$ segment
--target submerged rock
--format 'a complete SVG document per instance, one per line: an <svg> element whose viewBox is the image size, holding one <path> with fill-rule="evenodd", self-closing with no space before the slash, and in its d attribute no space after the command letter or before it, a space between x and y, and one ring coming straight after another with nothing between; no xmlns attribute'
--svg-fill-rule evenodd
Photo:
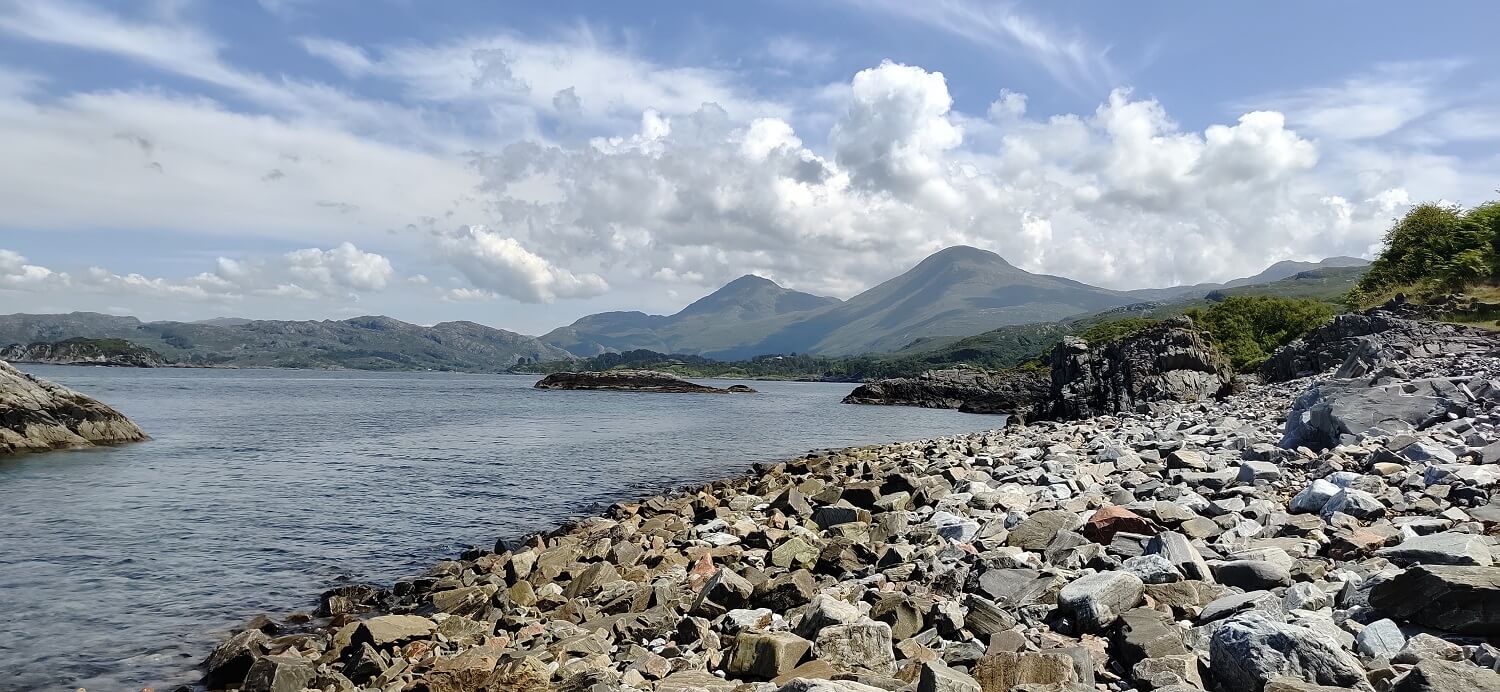
<svg viewBox="0 0 1500 692"><path fill-rule="evenodd" d="M90 397L48 381L21 372L0 360L0 454L67 448L88 447L146 440L147 436L138 426L116 410Z"/></svg>
<svg viewBox="0 0 1500 692"><path fill-rule="evenodd" d="M754 389L744 385L734 385L727 388L721 388L698 384L669 373L646 370L611 370L598 372L574 372L549 374L533 386L538 389L585 390L603 390L678 393L755 393Z"/></svg>

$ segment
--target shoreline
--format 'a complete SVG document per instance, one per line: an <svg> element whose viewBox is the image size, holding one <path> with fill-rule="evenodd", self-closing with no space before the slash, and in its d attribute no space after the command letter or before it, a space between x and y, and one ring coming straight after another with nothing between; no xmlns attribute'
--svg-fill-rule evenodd
<svg viewBox="0 0 1500 692"><path fill-rule="evenodd" d="M810 453L787 461L755 463L748 472L609 506L601 513L564 522L552 530L465 553L386 587L352 584L322 594L315 621L256 621L221 645L206 661L209 688L280 675L323 689L473 689L478 687L744 690L999 689L1021 682L1121 689L1127 684L1263 686L1273 674L1363 689L1380 664L1356 643L1356 632L1388 623L1397 607L1377 586L1404 575L1376 551L1434 534L1466 536L1475 511L1500 523L1500 505L1453 504L1489 499L1468 493L1417 508L1382 490L1388 478L1426 478L1434 464L1408 447L1446 458L1437 448L1492 441L1493 433L1460 438L1443 428L1399 438L1367 436L1362 447L1315 452L1278 446L1288 407L1314 379L1256 386L1221 401L1157 406L1154 415L1128 414ZM1287 641L1330 658L1329 670L1235 671L1226 662L1247 654L1228 647L1285 645ZM1326 465L1339 459L1405 459L1403 470L1369 467L1341 478ZM1476 378L1500 372L1494 358L1434 364ZM1387 516L1432 517L1419 534L1389 533ZM1294 596L1308 612L1328 612L1327 625L1278 605ZM1486 431L1499 419L1477 404L1473 414ZM1406 613L1426 635L1441 640L1420 613ZM1414 653L1414 662L1387 669L1400 676L1427 662ZM1342 601L1363 583L1365 604ZM1167 648L1131 641L1142 631ZM1307 515L1308 492L1324 503ZM841 681L820 688L793 679Z"/></svg>

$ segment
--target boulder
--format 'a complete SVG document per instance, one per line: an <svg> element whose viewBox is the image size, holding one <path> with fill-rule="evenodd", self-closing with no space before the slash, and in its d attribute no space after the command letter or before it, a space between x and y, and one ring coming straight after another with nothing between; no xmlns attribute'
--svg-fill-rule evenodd
<svg viewBox="0 0 1500 692"><path fill-rule="evenodd" d="M1429 659L1417 664L1414 668L1394 682L1390 692L1500 692L1500 676L1495 671L1468 663Z"/></svg>
<svg viewBox="0 0 1500 692"><path fill-rule="evenodd" d="M1401 566L1415 564L1489 567L1492 563L1491 551L1485 537L1472 534L1446 531L1409 537L1397 545L1379 550L1375 553Z"/></svg>
<svg viewBox="0 0 1500 692"><path fill-rule="evenodd" d="M1215 629L1210 640L1210 670L1214 678L1227 689L1261 692L1275 677L1286 676L1317 684L1364 690L1371 689L1357 660L1344 651L1336 641L1312 629L1274 621L1260 613L1251 612L1232 617Z"/></svg>
<svg viewBox="0 0 1500 692"><path fill-rule="evenodd" d="M926 661L921 665L916 692L981 692L981 686L973 678L961 671L952 668L939 661Z"/></svg>
<svg viewBox="0 0 1500 692"><path fill-rule="evenodd" d="M892 644L891 627L885 623L865 619L855 622L825 627L818 633L814 649L816 657L846 671L863 667L874 672L888 675L895 672L896 661Z"/></svg>
<svg viewBox="0 0 1500 692"><path fill-rule="evenodd" d="M270 639L266 634L256 629L248 629L233 635L214 649L204 662L205 674L202 681L207 688L214 689L237 685L243 681L255 661L263 655Z"/></svg>
<svg viewBox="0 0 1500 692"><path fill-rule="evenodd" d="M259 658L250 668L243 684L240 688L240 692L303 692L309 685L316 673L315 667L309 662L297 656L278 655Z"/></svg>
<svg viewBox="0 0 1500 692"><path fill-rule="evenodd" d="M789 632L771 632L755 630L747 630L736 635L734 646L729 655L724 671L731 676L740 677L744 676L767 680L778 677L796 667L813 646L810 642Z"/></svg>
<svg viewBox="0 0 1500 692"><path fill-rule="evenodd" d="M1301 446L1316 450L1323 450L1339 445L1346 434L1358 437L1380 434L1393 434L1417 430L1445 416L1449 411L1463 406L1461 390L1448 378L1444 377L1372 386L1361 380L1332 380L1315 384L1296 399L1287 415L1281 447L1291 449Z"/></svg>
<svg viewBox="0 0 1500 692"><path fill-rule="evenodd" d="M1486 635L1500 635L1500 567L1417 565L1377 584L1369 592L1369 605L1394 619L1408 621L1439 630L1463 634Z"/></svg>
<svg viewBox="0 0 1500 692"><path fill-rule="evenodd" d="M1119 618L1120 614L1140 604L1144 591L1144 583L1136 575L1126 571L1109 571L1095 573L1078 578L1062 588L1058 595L1058 607L1071 614L1079 626L1086 631L1098 631L1108 628Z"/></svg>

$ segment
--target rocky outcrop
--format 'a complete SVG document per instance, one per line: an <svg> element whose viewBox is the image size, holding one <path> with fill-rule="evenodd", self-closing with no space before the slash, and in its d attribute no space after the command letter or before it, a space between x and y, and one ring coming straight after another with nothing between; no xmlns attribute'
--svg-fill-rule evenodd
<svg viewBox="0 0 1500 692"><path fill-rule="evenodd" d="M546 376L533 386L538 389L635 391L641 392L690 393L753 393L757 391L745 385L733 385L727 388L721 388L698 384L668 373L645 370L610 370L612 371L555 373Z"/></svg>
<svg viewBox="0 0 1500 692"><path fill-rule="evenodd" d="M1029 370L988 371L964 368L925 371L919 377L886 379L861 385L842 400L847 404L892 405L952 409L973 413L1011 414L1023 420L1034 418L1044 408L1050 382L1043 374Z"/></svg>
<svg viewBox="0 0 1500 692"><path fill-rule="evenodd" d="M53 383L21 372L0 360L0 454L114 444L148 439L142 430L118 411L88 396Z"/></svg>
<svg viewBox="0 0 1500 692"><path fill-rule="evenodd" d="M1268 381L1277 382L1318 374L1334 368L1345 367L1344 378L1371 373L1381 365L1391 365L1413 358L1421 358L1444 354L1484 353L1493 349L1496 343L1488 333L1480 329L1398 316L1395 306L1386 306L1363 313L1348 313L1335 316L1332 320L1276 351L1260 368L1260 375Z"/></svg>
<svg viewBox="0 0 1500 692"><path fill-rule="evenodd" d="M1051 353L1050 415L1058 419L1077 419L1106 414L1140 411L1153 402L1191 402L1226 394L1233 380L1233 371L1229 363L1187 317L1164 321L1132 336L1092 347L1077 337L1066 337Z"/></svg>
<svg viewBox="0 0 1500 692"><path fill-rule="evenodd" d="M56 342L38 342L27 344L12 344L0 350L0 360L12 362L70 365L84 365L126 367L162 367L170 364L156 352L121 339L98 339L74 338Z"/></svg>

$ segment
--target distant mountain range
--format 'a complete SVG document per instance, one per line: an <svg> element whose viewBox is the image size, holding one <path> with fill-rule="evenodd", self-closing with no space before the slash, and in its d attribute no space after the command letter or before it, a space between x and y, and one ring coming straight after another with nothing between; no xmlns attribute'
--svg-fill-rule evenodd
<svg viewBox="0 0 1500 692"><path fill-rule="evenodd" d="M142 322L136 318L84 312L61 315L16 314L0 316L0 345L59 341L70 338L123 339L158 352L173 362L209 366L390 370L451 370L499 373L520 362L561 360L571 357L569 353L530 337L469 322L447 322L425 327L377 316L341 320L295 321L219 319L206 322Z"/></svg>
<svg viewBox="0 0 1500 692"><path fill-rule="evenodd" d="M1105 289L1062 277L1030 273L1015 267L994 252L958 245L933 254L908 271L845 301L790 291L759 277L742 277L673 316L656 316L637 312L593 314L540 337L545 342L581 356L636 349L700 355L731 361L769 353L808 353L836 355L895 351L921 339L968 336L1003 326L1049 322L1137 303L1201 297L1211 291L1273 282L1305 272L1332 267L1363 266L1365 261L1341 256L1316 263L1281 261L1257 275L1224 283L1129 291ZM751 310L728 309L746 303L757 306ZM754 285L753 302L743 296ZM784 309L767 309L772 303Z"/></svg>
<svg viewBox="0 0 1500 692"><path fill-rule="evenodd" d="M434 369L491 372L504 370L519 362L551 361L638 349L737 360L772 353L805 353L837 356L920 348L1009 326L1046 323L1147 303L1200 299L1210 292L1241 292L1275 284L1279 290L1310 290L1324 296L1357 279L1366 261L1341 256L1317 262L1278 262L1257 275L1222 283L1117 292L1061 277L1027 272L986 250L959 245L934 253L906 272L845 301L787 289L759 276L744 275L670 316L620 311L590 315L536 338L468 322L450 322L424 327L384 317L362 317L337 321L287 321L217 318L200 322L142 322L134 318L91 313L0 316L0 345L60 340L73 337L126 339L181 362L210 365L378 369Z"/></svg>

